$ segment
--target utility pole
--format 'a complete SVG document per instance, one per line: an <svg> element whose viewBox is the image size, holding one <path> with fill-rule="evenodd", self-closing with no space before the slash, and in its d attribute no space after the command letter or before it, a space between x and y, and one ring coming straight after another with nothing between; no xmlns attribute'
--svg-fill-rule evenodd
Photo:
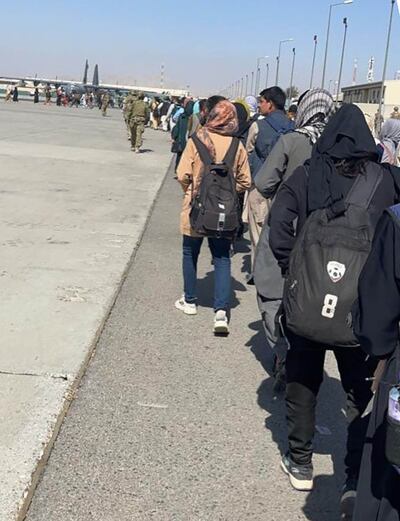
<svg viewBox="0 0 400 521"><path fill-rule="evenodd" d="M382 115L382 110L384 94L387 66L389 51L392 25L393 17L393 12L396 0L391 0L391 7L389 24L388 31L386 48L382 78L382 83L380 91L379 105L378 112L378 127L380 132L381 127Z"/></svg>
<svg viewBox="0 0 400 521"><path fill-rule="evenodd" d="M289 94L290 98L290 102L292 101L293 97L292 88L293 90L293 81L295 62L296 54L296 50L294 47L292 50L293 54L292 63L291 73L290 86L290 92Z"/></svg>
<svg viewBox="0 0 400 521"><path fill-rule="evenodd" d="M337 91L335 103L337 104L339 99L339 95L341 83L342 74L344 58L346 41L348 25L347 21L347 17L343 18L343 23L345 27L344 34L341 59L339 74Z"/></svg>
<svg viewBox="0 0 400 521"><path fill-rule="evenodd" d="M312 89L313 80L315 67L316 54L317 48L317 44L318 40L317 35L314 35L314 48L312 65L310 81L310 89Z"/></svg>

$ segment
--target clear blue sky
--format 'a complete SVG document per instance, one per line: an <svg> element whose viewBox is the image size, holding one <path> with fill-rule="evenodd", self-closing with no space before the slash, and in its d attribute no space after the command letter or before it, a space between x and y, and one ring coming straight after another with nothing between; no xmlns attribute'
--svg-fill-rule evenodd
<svg viewBox="0 0 400 521"><path fill-rule="evenodd" d="M17 2L4 2L1 8L0 58L0 75L32 75L81 79L85 57L89 59L91 76L94 64L99 63L101 81L137 82L137 84L159 84L161 62L165 64L166 85L183 88L189 83L193 92L203 94L215 92L255 69L257 56L270 55L271 81L275 76L275 59L279 40L292 37L296 40L283 47L281 66L281 85L286 88L289 84L291 52L292 47L296 46L297 60L294 83L302 89L308 86L311 67L314 33L319 37L315 80L320 81L321 76L329 5L334 0L194 0L190 1L176 0L120 0L115 2L102 0L42 0L36 3L21 0ZM375 78L379 79L382 71L390 4L390 0L355 0L352 5L335 7L333 12L327 80L337 80L343 31L342 18L347 15L349 24L348 40L343 77L343 85L351 82L354 58L358 59L358 82L365 82L369 56L376 56ZM396 70L400 70L400 16L396 6L394 19L392 41L387 78L393 78Z"/></svg>

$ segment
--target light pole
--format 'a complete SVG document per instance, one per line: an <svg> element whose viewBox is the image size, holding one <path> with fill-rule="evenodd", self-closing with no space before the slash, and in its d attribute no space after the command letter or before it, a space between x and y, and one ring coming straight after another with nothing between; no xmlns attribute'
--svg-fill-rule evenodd
<svg viewBox="0 0 400 521"><path fill-rule="evenodd" d="M245 91L245 96L249 95L248 94L248 74L246 74L246 78Z"/></svg>
<svg viewBox="0 0 400 521"><path fill-rule="evenodd" d="M296 53L296 49L294 47L292 51L293 52L292 65L291 71L290 88L289 94L290 98L290 102L291 102L293 97L292 94L293 82L294 70Z"/></svg>
<svg viewBox="0 0 400 521"><path fill-rule="evenodd" d="M353 0L343 0L343 1L339 3L335 3L330 5L328 21L327 34L326 39L325 54L323 70L322 83L322 88L324 88L325 83L326 69L327 61L328 49L330 30L331 20L332 8L336 6L351 4L353 3Z"/></svg>
<svg viewBox="0 0 400 521"><path fill-rule="evenodd" d="M242 77L241 80L240 98L243 98L243 93L244 81L244 77Z"/></svg>
<svg viewBox="0 0 400 521"><path fill-rule="evenodd" d="M267 61L266 68L266 79L265 88L268 88L269 72L269 64Z"/></svg>
<svg viewBox="0 0 400 521"><path fill-rule="evenodd" d="M329 79L329 88L328 89L331 94L331 84L335 81L331 79L330 81Z"/></svg>
<svg viewBox="0 0 400 521"><path fill-rule="evenodd" d="M390 43L392 25L393 15L393 11L396 0L391 0L391 8L389 24L387 40L383 72L382 79L382 83L380 91L379 105L378 112L378 128L380 132L381 127L383 99L384 95L384 90L385 86L384 86L386 75L387 66Z"/></svg>
<svg viewBox="0 0 400 521"><path fill-rule="evenodd" d="M259 95L258 94L260 83L261 70L260 69L260 63L262 60L267 59L270 57L268 56L262 56L258 58L257 59L256 80L255 89L255 96Z"/></svg>
<svg viewBox="0 0 400 521"><path fill-rule="evenodd" d="M314 74L315 65L317 46L318 40L317 35L314 35L314 49L312 65L310 81L310 89L312 89L313 80Z"/></svg>
<svg viewBox="0 0 400 521"><path fill-rule="evenodd" d="M282 44L284 43L293 41L293 38L288 38L290 39L283 40L279 42L279 47L278 54L276 60L276 78L275 83L278 87L279 73L280 60L281 48Z"/></svg>
<svg viewBox="0 0 400 521"><path fill-rule="evenodd" d="M251 94L253 94L254 78L254 73L252 70L251 75Z"/></svg>
<svg viewBox="0 0 400 521"><path fill-rule="evenodd" d="M346 16L343 20L344 28L345 26L344 33L341 60L339 74L338 83L335 102L337 106L337 104L339 99L339 95L341 83L342 74L344 58L345 49L347 33L348 26L347 19Z"/></svg>

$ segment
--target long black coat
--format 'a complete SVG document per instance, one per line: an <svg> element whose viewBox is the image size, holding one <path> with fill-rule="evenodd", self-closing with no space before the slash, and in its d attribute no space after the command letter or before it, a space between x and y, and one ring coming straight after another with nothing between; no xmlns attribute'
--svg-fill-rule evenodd
<svg viewBox="0 0 400 521"><path fill-rule="evenodd" d="M360 473L356 507L353 521L400 521L400 475L385 457L386 418L390 386L398 383L400 378L397 361L400 357L399 338L400 302L400 205L396 205L390 212L385 212L378 225L372 250L359 280L359 302L354 311L355 325L355 332L360 341L362 347L369 355L388 360L377 392L367 434Z"/></svg>

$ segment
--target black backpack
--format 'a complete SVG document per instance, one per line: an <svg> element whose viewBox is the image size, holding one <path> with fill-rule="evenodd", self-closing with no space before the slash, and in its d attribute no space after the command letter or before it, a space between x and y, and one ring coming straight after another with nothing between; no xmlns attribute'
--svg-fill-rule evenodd
<svg viewBox="0 0 400 521"><path fill-rule="evenodd" d="M329 347L347 347L359 345L351 328L351 307L357 296L358 279L371 248L376 222L369 207L374 194L383 177L380 165L369 163L364 174L359 174L345 200L346 211L340 215L334 215L330 208L317 210L311 213L300 232L290 256L288 277L285 283L283 302L287 328L298 335Z"/></svg>
<svg viewBox="0 0 400 521"><path fill-rule="evenodd" d="M191 227L197 234L208 237L227 238L235 238L240 226L240 207L238 195L236 189L236 182L233 172L233 167L239 144L239 139L234 137L222 163L214 162L205 144L194 134L192 138L203 164L202 175L198 191L194 196L191 203L190 220Z"/></svg>

